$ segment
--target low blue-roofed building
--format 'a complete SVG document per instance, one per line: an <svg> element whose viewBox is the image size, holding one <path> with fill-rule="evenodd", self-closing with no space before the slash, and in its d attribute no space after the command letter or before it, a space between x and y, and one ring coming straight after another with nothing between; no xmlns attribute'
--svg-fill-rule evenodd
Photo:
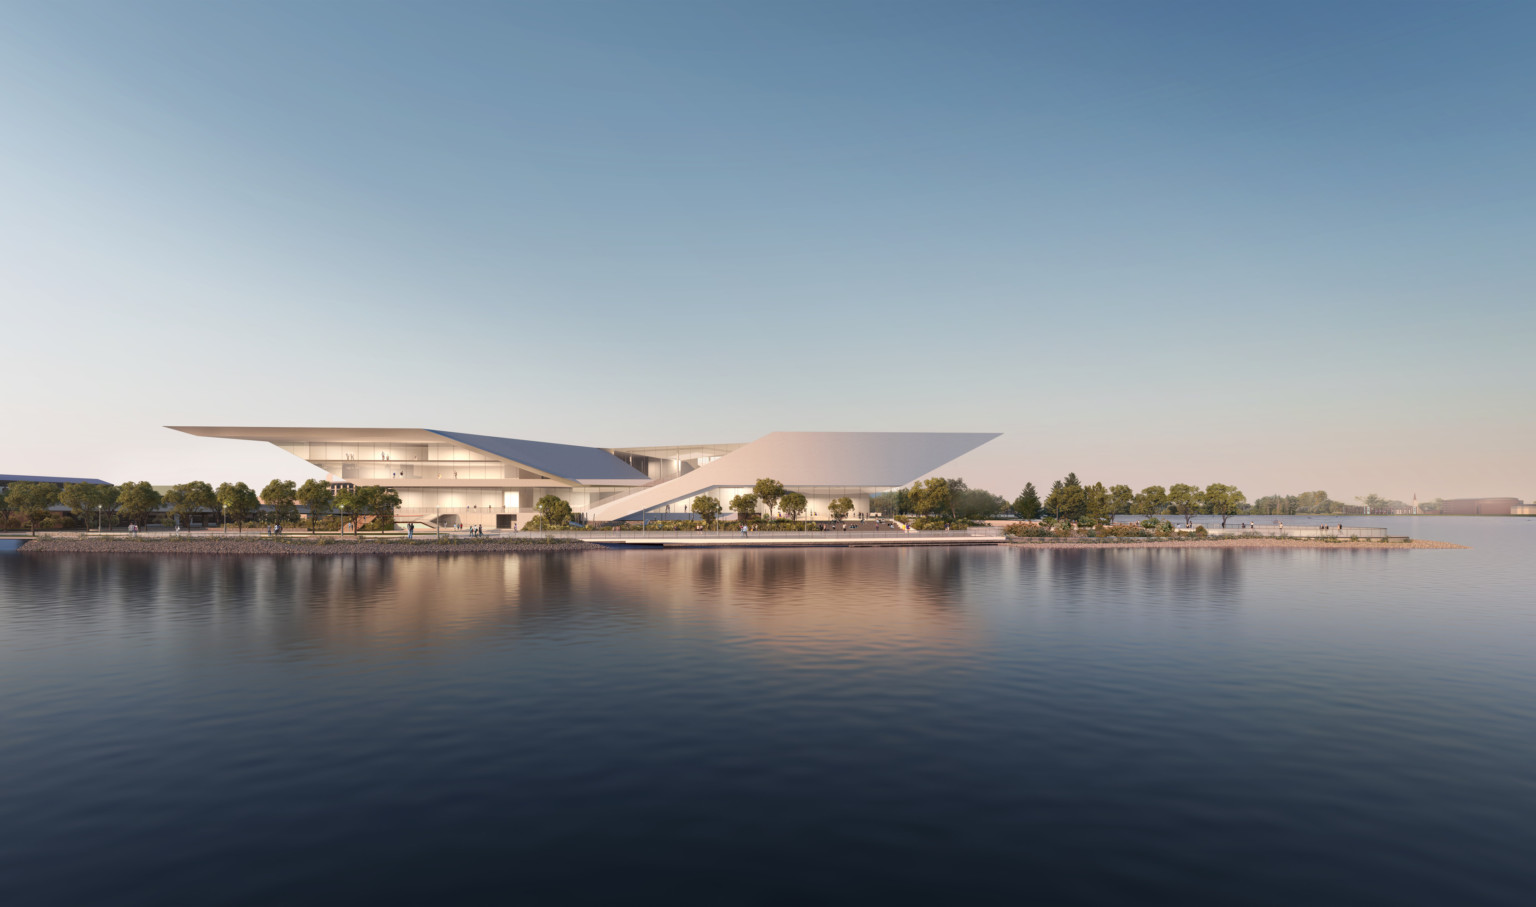
<svg viewBox="0 0 1536 907"><path fill-rule="evenodd" d="M6 474L0 474L0 488L15 482L49 483L62 485L67 484L78 484L105 485L112 484L99 479L71 477L41 476Z"/></svg>

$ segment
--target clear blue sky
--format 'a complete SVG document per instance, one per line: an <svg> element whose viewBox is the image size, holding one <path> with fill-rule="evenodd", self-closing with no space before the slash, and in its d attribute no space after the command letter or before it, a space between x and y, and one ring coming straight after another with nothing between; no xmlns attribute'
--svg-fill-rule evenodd
<svg viewBox="0 0 1536 907"><path fill-rule="evenodd" d="M10 2L0 34L0 294L7 379L0 405L0 470L170 481L307 475L303 465L272 448L180 437L163 424L325 424L422 426L597 445L748 439L773 429L1001 430L1007 436L945 471L1009 495L1066 473L1127 484L1233 481L1251 495L1324 487L1336 497L1536 493L1532 393L1536 386L1535 4L1527 3L46 3Z"/></svg>

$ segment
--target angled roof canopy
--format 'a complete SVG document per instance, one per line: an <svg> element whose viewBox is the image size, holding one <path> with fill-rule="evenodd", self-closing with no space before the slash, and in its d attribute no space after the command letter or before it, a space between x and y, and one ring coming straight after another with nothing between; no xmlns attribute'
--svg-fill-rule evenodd
<svg viewBox="0 0 1536 907"><path fill-rule="evenodd" d="M551 475L572 480L586 482L609 480L645 480L647 476L606 451L598 448L434 430L438 435Z"/></svg>
<svg viewBox="0 0 1536 907"><path fill-rule="evenodd" d="M470 447L534 471L572 482L616 481L629 482L646 480L647 476L605 450L599 448L426 429L280 427L167 426L175 430L202 437L263 441L276 444L303 442L334 443L440 443L444 440Z"/></svg>
<svg viewBox="0 0 1536 907"><path fill-rule="evenodd" d="M596 519L613 519L683 499L711 487L751 486L758 478L771 477L789 486L837 486L896 487L914 480L969 451L1000 436L994 433L866 432L773 432L723 457L670 480L644 488L634 494L600 504L587 512Z"/></svg>

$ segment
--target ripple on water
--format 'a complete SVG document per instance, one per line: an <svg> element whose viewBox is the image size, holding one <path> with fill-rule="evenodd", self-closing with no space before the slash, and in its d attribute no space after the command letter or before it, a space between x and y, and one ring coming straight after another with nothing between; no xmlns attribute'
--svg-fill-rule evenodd
<svg viewBox="0 0 1536 907"><path fill-rule="evenodd" d="M1381 552L960 549L624 552L431 559L155 559L72 556L0 559L0 900L4 902L418 902L426 900L1019 902L1518 903L1531 887L1536 613L1523 525L1443 522L1472 550Z"/></svg>

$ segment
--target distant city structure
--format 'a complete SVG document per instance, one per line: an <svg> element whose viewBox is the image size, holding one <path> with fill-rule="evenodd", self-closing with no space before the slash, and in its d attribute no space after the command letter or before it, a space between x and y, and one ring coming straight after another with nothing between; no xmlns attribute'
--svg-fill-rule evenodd
<svg viewBox="0 0 1536 907"><path fill-rule="evenodd" d="M810 515L825 514L834 498L850 497L857 513L868 513L870 496L907 484L999 436L993 433L775 432L748 443L598 448L437 430L392 428L250 427L170 426L192 436L268 442L324 470L334 485L378 485L393 488L402 500L396 519L449 520L469 527L512 528L534 514L537 501L548 494L564 500L585 520L601 522L655 518L688 518L694 496L714 495L728 511L733 496L750 493L755 480L769 477L806 496Z"/></svg>
<svg viewBox="0 0 1536 907"><path fill-rule="evenodd" d="M1516 509L1524 506L1519 498L1507 497L1491 497L1489 498L1474 498L1448 499L1440 502L1440 513L1447 515L1513 515Z"/></svg>

